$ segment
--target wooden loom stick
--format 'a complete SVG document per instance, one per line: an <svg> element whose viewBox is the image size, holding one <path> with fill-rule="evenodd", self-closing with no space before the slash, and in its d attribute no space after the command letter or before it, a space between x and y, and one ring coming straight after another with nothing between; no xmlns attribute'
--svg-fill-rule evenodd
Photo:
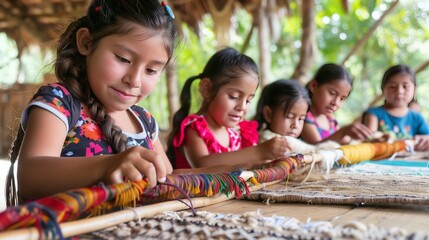
<svg viewBox="0 0 429 240"><path fill-rule="evenodd" d="M277 180L281 180L298 167L305 165L305 163L313 162L313 163L317 161L315 154L305 156L303 155L298 155L295 157L285 159L285 162L281 160L277 161L267 164L268 168L248 171L250 173L247 178L244 176L240 176L241 179L245 181L251 177L250 182L252 182L259 187L261 181L263 183L273 182ZM68 213L70 211L66 211L67 213L58 212L59 215L57 217L55 212L50 212L49 205L46 205L53 201L54 205L60 198L61 200L64 196L53 196L53 198L41 199L44 200L34 203L38 209L37 204L41 204L40 207L49 213L52 218L52 216L56 217L59 222L66 221L67 218L66 214L77 214L77 212ZM2 217L3 224L7 228L8 218L12 224L16 224L16 216L17 212L13 212L16 210L13 210L9 213L1 213L5 216ZM30 221L33 218L30 214L29 210L25 210L25 205L24 208L19 209L21 213L18 213L23 221L27 222L30 217ZM238 198L241 194L241 190L237 192L238 188L236 190L229 193L227 192L224 194L234 194L229 197L225 200L235 196ZM60 237L63 237L63 234L59 224L56 227ZM222 183L222 186L219 185L213 186L218 189L226 187ZM41 233L40 225L36 228L38 235ZM48 237L50 236L55 237L55 235L42 235ZM291 162L288 159L297 159ZM52 210L56 211L61 210L58 208ZM49 234L58 234L54 232L51 233L46 232ZM247 191L252 191L247 187L246 187ZM42 217L37 214L36 218ZM50 217L43 215L43 218ZM24 223L21 227L25 227ZM277 176L277 179L272 177ZM216 180L222 180L222 178ZM211 194L207 195L211 197ZM232 184L234 182L229 182ZM254 189L258 187L253 187ZM78 191L82 189L77 189ZM21 216L22 213L24 216ZM265 185L263 184L261 187ZM9 216L9 214L13 214ZM10 230L11 232L14 230ZM45 234L47 233L43 231Z"/></svg>
<svg viewBox="0 0 429 240"><path fill-rule="evenodd" d="M121 211L111 213L99 216L62 223L60 225L63 237L70 237L111 227L123 223L139 219L140 218L151 217L166 211L176 211L188 209L188 206L177 200L162 202L134 208L128 208ZM15 239L13 240L41 239L39 232L35 227L21 229L8 231L0 233L0 239ZM205 197L191 198L192 203L195 208L203 207L229 200L235 197L235 191L227 196L224 194L213 197ZM251 186L249 191L255 191L280 182L283 180L277 180L275 181Z"/></svg>
<svg viewBox="0 0 429 240"><path fill-rule="evenodd" d="M297 159L296 160L302 164L304 164L300 167L305 166L306 163L311 163L312 167L316 162L320 162L321 161L323 157L318 153L311 153L313 154L300 155L296 155ZM286 177L282 174L288 175L288 173L292 173L292 169L296 170L297 165L289 163L288 161L288 168L286 165L286 169L285 168L279 166L275 167L268 172L273 173L278 176L276 177L282 177L280 178ZM265 169L261 169L253 171L256 173L255 177L259 176L258 180L257 181L267 182L271 182L275 180L268 175L264 174ZM276 166L275 162L272 163L274 164L267 164L268 168L265 170L267 170L272 166ZM285 172L281 170L279 170L283 168L284 170L289 169ZM230 194L234 193L235 194L231 196L238 196L234 192L230 193ZM38 231L40 231L40 227L36 229L38 229ZM237 193L241 195L241 192ZM401 145L405 146L403 143ZM357 146L352 146L355 147ZM276 174L279 173L281 174Z"/></svg>
<svg viewBox="0 0 429 240"><path fill-rule="evenodd" d="M200 174L194 175L173 175L167 176L167 180L165 184L157 185L157 187L145 193L148 182L144 179L133 182L109 185L110 186L96 186L85 188L74 189L40 199L15 207L11 207L0 213L0 231L13 230L13 229L36 226L39 231L43 230L45 236L49 236L63 238L62 233L59 227L59 223L75 219L84 212L91 211L97 216L102 209L109 210L116 206L136 206L131 203L137 200L144 204L160 202L176 199L186 198L187 194L191 194L193 198L206 196L209 197L214 196L218 193L231 194L233 191L238 199L241 195L243 190L250 191L245 179L234 174L242 173L242 170L234 173L223 173L205 176ZM254 175L249 181L256 185L283 179L290 173L303 165L304 158L302 154L294 157L289 157L268 163L255 170L250 170ZM170 191L169 188L174 186L178 191ZM141 195L146 197L139 199Z"/></svg>
<svg viewBox="0 0 429 240"><path fill-rule="evenodd" d="M164 211L173 211L187 209L182 204L178 205L179 201L169 201L167 202L157 203L133 209L126 209L120 212L117 212L87 219L83 219L71 222L67 222L59 224L62 233L64 237L74 236L79 234L98 230L143 217L153 216ZM24 229L6 231L0 234L0 239L39 239L41 236L38 228L33 227ZM219 195L215 197L198 197L191 200L195 207L199 207L211 205L220 202L228 200L236 196L235 192L231 192L229 196L223 195ZM301 162L302 164L321 162L322 156L318 153L317 153L303 155ZM275 181L269 181L266 183L250 187L250 192L261 188L271 183L274 184L283 180L277 180ZM75 226L80 223L85 226Z"/></svg>

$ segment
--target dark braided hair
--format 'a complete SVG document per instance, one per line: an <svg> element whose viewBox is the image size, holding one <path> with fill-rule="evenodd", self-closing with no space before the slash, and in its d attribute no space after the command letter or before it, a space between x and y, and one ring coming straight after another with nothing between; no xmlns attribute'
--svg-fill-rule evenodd
<svg viewBox="0 0 429 240"><path fill-rule="evenodd" d="M86 64L86 56L79 53L76 41L76 34L79 29L83 28L87 28L91 36L91 47L90 51L94 51L97 47L99 42L105 37L115 34L123 35L131 31L136 24L145 28L152 35L159 35L163 36L165 48L170 60L176 43L176 31L173 20L164 7L160 4L158 0L93 0L89 6L86 15L71 23L60 37L57 46L57 58L55 62L55 72L59 82L65 86L70 92L75 97L88 107L93 120L98 123L111 145L114 152L120 152L126 149L127 137L122 134L122 130L114 124L113 120L105 111L103 106L94 95L91 90L88 82ZM17 204L17 200L14 173L14 164L18 157L20 148L25 134L21 126L20 126L15 140L12 146L10 154L11 165L6 183L6 200L9 207Z"/></svg>

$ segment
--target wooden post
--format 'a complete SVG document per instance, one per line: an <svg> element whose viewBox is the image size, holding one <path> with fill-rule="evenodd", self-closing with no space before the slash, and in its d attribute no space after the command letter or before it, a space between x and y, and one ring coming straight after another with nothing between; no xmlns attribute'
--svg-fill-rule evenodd
<svg viewBox="0 0 429 240"><path fill-rule="evenodd" d="M168 105L169 117L169 123L171 124L174 113L179 109L179 97L178 88L177 73L176 69L177 65L173 58L166 67L166 74L167 96Z"/></svg>
<svg viewBox="0 0 429 240"><path fill-rule="evenodd" d="M271 65L271 61L270 42L271 44L269 33L269 26L268 19L266 15L267 7L267 0L262 0L259 7L257 17L258 26L259 54L259 59L261 82L261 87L265 86L269 82L271 78L271 70L270 72Z"/></svg>
<svg viewBox="0 0 429 240"><path fill-rule="evenodd" d="M310 70L314 62L317 49L316 44L316 27L314 22L315 10L314 0L302 0L302 26L303 32L301 40L300 59L298 64L291 78L296 80L303 85L305 85L307 81L306 73Z"/></svg>

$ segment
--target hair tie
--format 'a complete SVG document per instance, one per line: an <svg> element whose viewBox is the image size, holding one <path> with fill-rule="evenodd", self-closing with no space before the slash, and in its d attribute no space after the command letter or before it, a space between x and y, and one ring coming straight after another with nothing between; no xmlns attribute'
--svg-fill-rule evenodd
<svg viewBox="0 0 429 240"><path fill-rule="evenodd" d="M161 4L165 9L168 15L173 19L175 18L175 16L171 8L167 5L165 1L162 1Z"/></svg>

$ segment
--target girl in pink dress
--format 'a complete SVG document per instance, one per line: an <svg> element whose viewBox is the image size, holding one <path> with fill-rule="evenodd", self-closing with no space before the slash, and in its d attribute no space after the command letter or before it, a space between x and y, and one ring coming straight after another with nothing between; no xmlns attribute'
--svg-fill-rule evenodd
<svg viewBox="0 0 429 240"><path fill-rule="evenodd" d="M311 81L307 85L311 99L311 105L306 117L301 137L306 143L315 144L328 140L337 142L340 144L349 144L352 139L362 141L367 139L372 135L372 131L367 127L361 123L356 122L341 128L333 115L343 104L349 95L352 89L352 79L346 69L339 65L331 63L327 63L320 67Z"/></svg>
<svg viewBox="0 0 429 240"><path fill-rule="evenodd" d="M267 160L282 158L289 150L288 142L283 138L278 137L258 145L258 139L257 122L244 120L249 107L250 101L254 98L259 82L258 68L255 62L249 57L231 48L226 48L219 51L211 57L201 74L189 78L184 85L181 95L181 107L173 117L173 129L169 136L167 154L174 168L183 168L210 167L220 165L239 165L246 167L263 164ZM191 102L191 85L195 79L200 79L199 88L202 100L199 110L194 114L190 114Z"/></svg>

